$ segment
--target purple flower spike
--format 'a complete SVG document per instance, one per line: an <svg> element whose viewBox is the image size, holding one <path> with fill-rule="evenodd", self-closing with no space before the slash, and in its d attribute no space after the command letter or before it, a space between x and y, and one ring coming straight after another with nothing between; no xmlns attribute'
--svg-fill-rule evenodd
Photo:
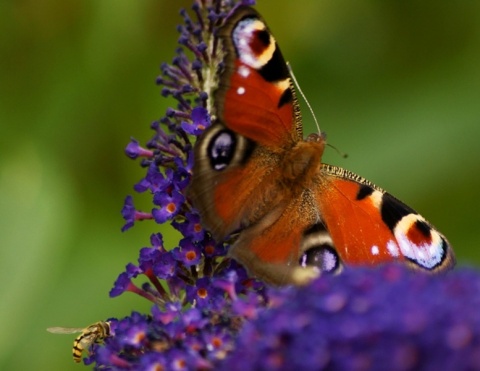
<svg viewBox="0 0 480 371"><path fill-rule="evenodd" d="M127 157L140 159L140 165L146 169L145 177L134 188L136 192L144 192L154 205L151 214L136 210L131 196L127 196L122 212L127 230L138 220L150 219L173 226L180 238L172 242L172 234L165 238L156 230L150 237L150 245L139 250L138 265L129 263L114 283L110 296L114 297L128 291L149 300L150 314L133 313L117 321L111 320L111 335L100 344L94 344L88 349L91 355L85 362L100 370L308 370L429 370L480 370L480 272L461 268L442 276L426 276L397 266L345 269L341 275L321 277L305 287L273 288L249 276L244 268L226 256L230 244L215 242L210 233L202 228L199 214L184 196L192 175L194 137L210 126L214 93L218 86L218 75L211 73L226 68L217 29L239 6L253 4L252 0L194 0L193 12L181 12L184 24L178 27L180 48L176 50L172 64L163 63L157 80L163 95L175 99L177 103L151 125L154 134L144 147L132 138L126 149Z"/></svg>

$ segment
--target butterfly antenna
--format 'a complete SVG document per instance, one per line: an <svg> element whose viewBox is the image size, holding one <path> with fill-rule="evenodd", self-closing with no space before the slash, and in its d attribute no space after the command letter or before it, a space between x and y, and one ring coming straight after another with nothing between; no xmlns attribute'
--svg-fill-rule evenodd
<svg viewBox="0 0 480 371"><path fill-rule="evenodd" d="M330 147L336 151L341 157L345 159L346 158L348 158L348 154L339 150L338 148L334 146L329 143L325 144Z"/></svg>
<svg viewBox="0 0 480 371"><path fill-rule="evenodd" d="M290 64L291 63L287 62L287 67L289 71L291 77L300 94L302 97L311 113L319 133L320 134L322 133L320 127L313 110L311 106L297 81Z"/></svg>

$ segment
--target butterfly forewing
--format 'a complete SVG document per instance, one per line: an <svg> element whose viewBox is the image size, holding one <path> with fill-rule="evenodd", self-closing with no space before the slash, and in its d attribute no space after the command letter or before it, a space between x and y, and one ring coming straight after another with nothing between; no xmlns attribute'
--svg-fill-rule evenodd
<svg viewBox="0 0 480 371"><path fill-rule="evenodd" d="M215 105L219 120L232 130L241 135L261 145L272 148L290 146L295 142L302 138L302 129L299 110L287 65L274 38L265 23L254 9L240 6L219 32L226 54L225 67L221 77L219 87L215 95Z"/></svg>

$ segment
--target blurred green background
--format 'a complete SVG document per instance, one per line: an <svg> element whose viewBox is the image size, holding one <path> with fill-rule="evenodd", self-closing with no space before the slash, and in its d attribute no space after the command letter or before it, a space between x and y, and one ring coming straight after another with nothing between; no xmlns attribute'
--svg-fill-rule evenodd
<svg viewBox="0 0 480 371"><path fill-rule="evenodd" d="M0 98L0 124L2 140L0 162L0 275L3 283L0 292L0 370L73 370L81 368L71 361L72 336L51 335L44 330L50 326L80 327L111 316L125 316L132 310L149 311L146 300L127 294L111 300L107 295L116 277L130 260L135 262L139 248L148 244L150 234L161 229L153 223L143 222L122 235L120 210L125 196L132 193L132 185L142 177L144 170L124 156L123 150L132 135L143 143L152 136L148 125L163 114L169 102L161 97L155 83L159 64L173 57L177 35L175 28L180 21L177 9L190 6L190 1L152 0L93 0L75 1L53 0L5 0L0 3ZM331 143L350 155L346 160L329 148L324 160L361 174L418 210L450 239L461 265L479 265L478 196L480 185L480 2L304 0L296 1L263 0L257 7L267 20ZM310 114L304 110L306 132L315 131ZM136 197L137 206L150 209L149 197Z"/></svg>

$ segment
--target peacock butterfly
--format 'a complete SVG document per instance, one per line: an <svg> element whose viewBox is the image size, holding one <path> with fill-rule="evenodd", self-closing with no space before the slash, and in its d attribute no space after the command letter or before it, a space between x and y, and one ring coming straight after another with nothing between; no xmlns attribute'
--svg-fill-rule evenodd
<svg viewBox="0 0 480 371"><path fill-rule="evenodd" d="M415 211L364 178L344 169L320 162L326 143L324 134L311 134L303 140L301 116L289 70L277 44L262 18L252 7L240 6L230 15L218 34L225 54L223 66L219 74L219 84L214 97L214 122L201 136L195 146L193 174L188 194L194 206L199 210L203 223L218 240L238 231L238 237L228 253L240 262L254 275L273 284L303 283L323 272L339 272L344 265L374 265L397 260L421 270L432 272L446 271L455 264L454 254L445 237Z"/></svg>

